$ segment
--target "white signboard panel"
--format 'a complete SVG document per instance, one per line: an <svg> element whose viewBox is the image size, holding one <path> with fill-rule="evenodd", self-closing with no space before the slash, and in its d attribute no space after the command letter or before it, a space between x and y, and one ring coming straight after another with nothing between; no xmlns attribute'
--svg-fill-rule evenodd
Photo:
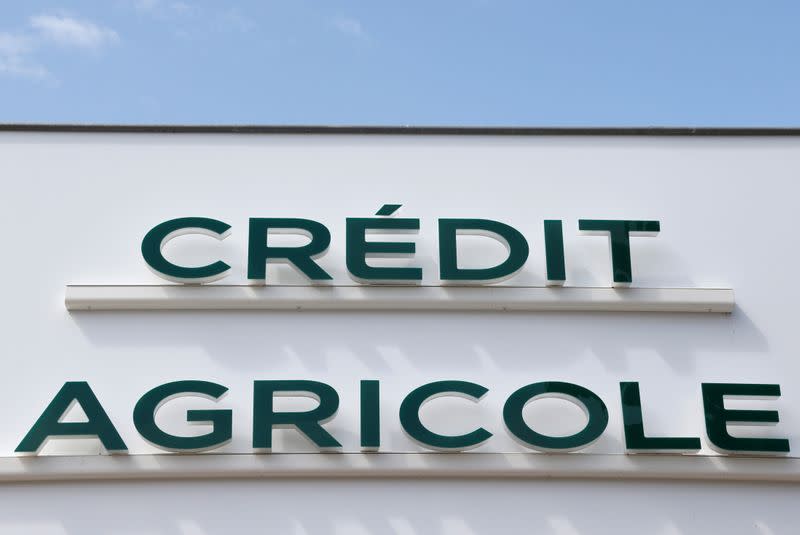
<svg viewBox="0 0 800 535"><path fill-rule="evenodd" d="M461 436L481 428L492 436L467 454L478 464L482 453L544 455L508 430L503 407L515 391L532 383L563 382L583 386L604 401L609 421L597 440L569 455L632 454L623 430L620 382L639 382L645 435L699 439L696 455L719 455L708 435L702 383L779 385L780 397L726 401L726 408L778 412L780 421L774 426L728 426L732 436L788 440L790 452L762 452L795 458L800 450L800 379L794 323L795 281L794 206L798 192L794 174L800 163L800 138L745 137L282 135L43 133L0 134L0 156L7 192L0 200L9 231L4 242L2 321L6 328L0 342L8 372L2 379L0 456L11 456L66 382L87 382L125 444L127 455L164 453L134 427L134 407L145 393L162 384L186 380L214 382L229 389L218 401L191 396L167 402L156 414L157 427L177 437L209 434L210 425L187 423L187 410L232 410L232 439L204 454L255 453L254 411L254 381L299 380L325 382L339 395L338 413L321 426L349 453L363 450L360 381L379 381L380 444L374 462L384 453L430 452L433 448L405 432L400 420L401 402L416 388L437 381L464 381L486 388L479 402L448 395L425 404L419 412L422 425L442 436ZM563 288L544 290L557 301L572 291L594 291L624 299L641 291L726 290L723 309L708 313L580 310L476 310L461 306L373 310L380 289L351 278L347 263L347 218L372 218L386 204L402 205L394 217L419 219L419 233L385 240L416 244L413 256L369 261L375 266L420 267L421 281L398 290L403 298L464 302L463 288L442 288L439 219L474 218L502 222L521 232L531 249L523 268L511 278L467 291L501 288L512 295L547 286L544 220L562 221L566 275ZM225 240L186 235L167 243L163 255L180 266L201 266L220 260L231 266L228 276L192 292L232 286L244 295L285 292L285 303L307 292L342 291L368 305L320 310L166 310L66 310L67 285L106 287L171 285L149 269L141 253L142 238L156 225L183 216L212 218L231 225ZM292 265L269 265L264 289L248 286L248 226L251 218L305 218L321 223L330 231L330 247L315 262L331 276L327 290L314 287ZM659 221L657 236L630 238L632 288L614 288L608 237L580 234L579 220ZM530 402L521 413L526 426L552 438L572 435L586 426L586 415L570 400L546 399ZM508 254L501 242L482 236L458 238L459 267L479 268L501 264ZM38 456L106 453L99 440L51 437L38 452ZM319 449L295 429L275 429L271 452L314 452ZM308 411L318 404L314 399L275 399L275 411ZM307 237L283 236L272 243L295 248L308 242ZM67 414L62 421L82 421L79 411Z"/></svg>

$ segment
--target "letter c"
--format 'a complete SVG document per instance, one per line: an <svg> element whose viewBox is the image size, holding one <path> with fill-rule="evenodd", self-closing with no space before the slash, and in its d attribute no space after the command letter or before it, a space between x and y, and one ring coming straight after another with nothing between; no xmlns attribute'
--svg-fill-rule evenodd
<svg viewBox="0 0 800 535"><path fill-rule="evenodd" d="M186 217L169 220L154 227L143 238L141 249L142 255L149 268L159 276L169 281L187 284L199 284L211 282L225 277L231 268L226 262L218 261L208 265L199 267L189 267L179 266L170 262L163 256L162 251L166 244L175 237L187 234L203 234L222 240L230 234L230 225L215 219L200 217Z"/></svg>
<svg viewBox="0 0 800 535"><path fill-rule="evenodd" d="M488 392L486 388L475 383L463 381L448 380L429 383L421 386L409 393L403 401L400 408L400 421L403 429L410 439L428 449L444 451L459 451L475 448L481 445L491 437L492 433L483 428L479 428L467 434L455 436L448 436L435 433L423 425L419 416L419 410L425 403L435 398L450 395L461 397L477 402Z"/></svg>

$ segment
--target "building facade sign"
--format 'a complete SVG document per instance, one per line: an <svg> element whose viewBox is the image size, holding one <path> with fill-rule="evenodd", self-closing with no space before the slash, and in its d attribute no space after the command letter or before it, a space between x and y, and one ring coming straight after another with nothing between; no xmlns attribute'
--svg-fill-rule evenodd
<svg viewBox="0 0 800 535"><path fill-rule="evenodd" d="M791 216L798 191L789 171L800 163L795 138L777 144L765 138L715 138L359 136L117 134L113 136L16 134L19 139L0 148L16 179L2 203L9 220L31 223L4 245L18 260L6 262L5 354L13 373L4 383L6 426L0 430L0 456L44 463L43 457L113 455L109 458L200 453L209 462L226 454L314 453L319 462L335 462L317 452L353 453L363 459L455 451L480 464L480 453L552 460L560 452L582 460L654 452L660 459L757 456L770 463L792 462L800 432L800 370L793 318L796 253Z"/></svg>

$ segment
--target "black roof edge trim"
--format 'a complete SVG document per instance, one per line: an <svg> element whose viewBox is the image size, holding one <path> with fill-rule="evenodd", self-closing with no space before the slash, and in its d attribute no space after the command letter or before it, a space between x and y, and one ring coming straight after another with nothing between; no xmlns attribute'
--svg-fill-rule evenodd
<svg viewBox="0 0 800 535"><path fill-rule="evenodd" d="M518 136L710 136L800 136L800 127L610 127L479 127L423 126L345 126L281 125L133 125L91 124L50 124L0 123L0 132L50 132L73 133L171 133L204 134L354 134L389 135Z"/></svg>

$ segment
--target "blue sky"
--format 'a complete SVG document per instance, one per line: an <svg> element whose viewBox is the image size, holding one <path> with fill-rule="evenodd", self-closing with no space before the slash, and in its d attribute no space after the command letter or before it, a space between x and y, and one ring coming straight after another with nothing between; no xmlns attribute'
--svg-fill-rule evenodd
<svg viewBox="0 0 800 535"><path fill-rule="evenodd" d="M403 1L141 0L68 1L3 1L0 12L0 122L319 124L589 126L643 125L800 126L800 5L799 1L594 1L407 0Z"/></svg>

